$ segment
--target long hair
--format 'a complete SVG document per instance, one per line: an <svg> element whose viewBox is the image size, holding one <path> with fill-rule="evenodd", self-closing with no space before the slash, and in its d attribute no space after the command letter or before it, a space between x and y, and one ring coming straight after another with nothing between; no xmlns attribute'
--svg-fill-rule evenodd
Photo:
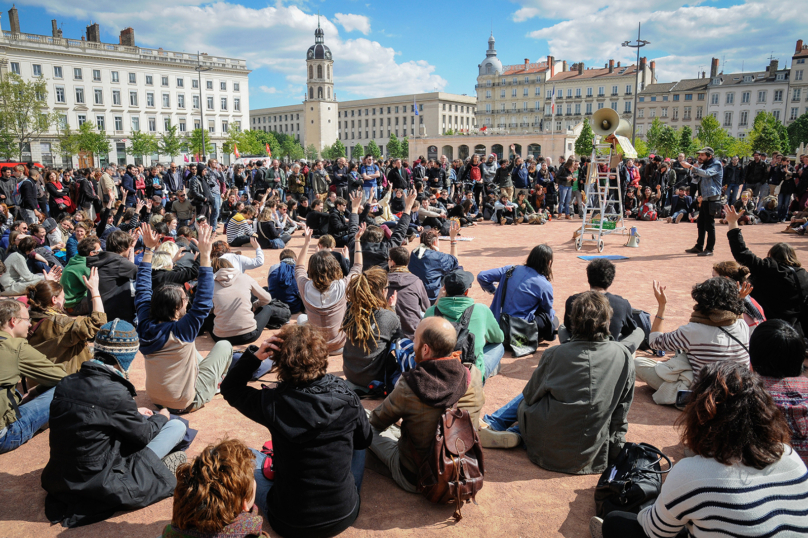
<svg viewBox="0 0 808 538"><path fill-rule="evenodd" d="M774 259L778 264L798 268L802 266L798 259L795 250L788 243L780 242L773 245L768 252L768 257Z"/></svg>
<svg viewBox="0 0 808 538"><path fill-rule="evenodd" d="M354 346L361 347L367 354L372 350L369 341L373 340L373 349L377 344L377 339L373 332L373 326L376 322L375 311L388 308L388 304L385 295L385 289L387 285L387 273L379 267L374 267L355 277L348 285L346 293L348 302L348 309L341 328Z"/></svg>
<svg viewBox="0 0 808 538"><path fill-rule="evenodd" d="M310 258L307 270L307 274L315 288L322 293L326 292L330 287L332 282L342 278L342 270L336 258L328 251L323 250L316 253Z"/></svg>
<svg viewBox="0 0 808 538"><path fill-rule="evenodd" d="M30 286L26 290L26 295L32 311L43 313L50 308L55 308L52 301L54 297L58 297L63 290L62 285L57 282L45 280L42 280Z"/></svg>
<svg viewBox="0 0 808 538"><path fill-rule="evenodd" d="M525 263L526 266L531 268L545 277L548 281L552 281L553 277L551 263L553 260L553 252L550 246L546 244L541 244L532 249Z"/></svg>

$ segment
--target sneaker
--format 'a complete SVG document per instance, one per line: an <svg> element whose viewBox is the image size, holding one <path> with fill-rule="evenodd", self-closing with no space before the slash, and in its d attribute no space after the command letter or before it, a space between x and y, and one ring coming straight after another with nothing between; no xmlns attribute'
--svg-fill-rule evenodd
<svg viewBox="0 0 808 538"><path fill-rule="evenodd" d="M676 218L675 223L679 223L683 220L684 216L684 213L680 213Z"/></svg>
<svg viewBox="0 0 808 538"><path fill-rule="evenodd" d="M181 465L187 462L187 457L184 451L178 451L170 454L166 456L161 460L166 466L172 474L176 474L177 468Z"/></svg>
<svg viewBox="0 0 808 538"><path fill-rule="evenodd" d="M516 223L520 224L524 222L524 217L518 217Z"/></svg>
<svg viewBox="0 0 808 538"><path fill-rule="evenodd" d="M603 524L603 519L594 515L590 520L589 526L590 532L592 538L603 538L602 528Z"/></svg>
<svg viewBox="0 0 808 538"><path fill-rule="evenodd" d="M665 223L670 223L672 222L672 218L670 217L666 217L665 221L667 222Z"/></svg>
<svg viewBox="0 0 808 538"><path fill-rule="evenodd" d="M713 256L713 251L707 250L700 252L696 255L699 256L704 257L709 256Z"/></svg>
<svg viewBox="0 0 808 538"><path fill-rule="evenodd" d="M507 221L504 217L499 219L501 220L499 221L500 225L506 225Z"/></svg>
<svg viewBox="0 0 808 538"><path fill-rule="evenodd" d="M485 448L513 448L518 446L521 441L520 435L514 432L508 431L498 431L492 430L489 426L489 428L482 429L478 432L481 444Z"/></svg>
<svg viewBox="0 0 808 538"><path fill-rule="evenodd" d="M697 246L692 247L694 248L688 249L684 252L691 254L700 254L703 250L703 249Z"/></svg>

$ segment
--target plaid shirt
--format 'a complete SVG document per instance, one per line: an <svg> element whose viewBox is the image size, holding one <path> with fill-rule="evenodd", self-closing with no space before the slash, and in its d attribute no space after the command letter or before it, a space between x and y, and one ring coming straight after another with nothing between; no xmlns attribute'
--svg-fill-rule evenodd
<svg viewBox="0 0 808 538"><path fill-rule="evenodd" d="M779 379L761 376L765 387L772 397L775 403L782 412L792 433L791 445L797 452L804 462L808 463L808 378L802 376Z"/></svg>

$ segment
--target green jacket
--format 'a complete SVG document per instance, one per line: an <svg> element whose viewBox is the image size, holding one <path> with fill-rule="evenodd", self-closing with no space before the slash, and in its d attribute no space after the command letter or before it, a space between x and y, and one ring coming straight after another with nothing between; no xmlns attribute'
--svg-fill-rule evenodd
<svg viewBox="0 0 808 538"><path fill-rule="evenodd" d="M0 330L0 385L16 385L23 375L46 387L55 386L66 374L63 366L54 364L45 356L28 344L27 340L23 338L14 338L8 333ZM8 391L4 389L0 391L0 431L17 420L14 410L8 398ZM17 395L17 404L22 399Z"/></svg>
<svg viewBox="0 0 808 538"><path fill-rule="evenodd" d="M63 270L60 282L64 289L65 297L65 307L73 307L82 301L87 296L87 289L81 276L90 276L90 269L86 264L86 257L75 255L69 261Z"/></svg>
<svg viewBox="0 0 808 538"><path fill-rule="evenodd" d="M458 322L464 311L473 304L475 305L469 324L469 331L475 335L475 352L477 359L475 364L485 378L486 372L483 357L483 349L486 344L504 342L504 335L490 309L484 304L476 304L473 298L465 296L457 297L442 297L436 303L444 317L453 322ZM426 312L424 317L434 316L435 306L431 306Z"/></svg>

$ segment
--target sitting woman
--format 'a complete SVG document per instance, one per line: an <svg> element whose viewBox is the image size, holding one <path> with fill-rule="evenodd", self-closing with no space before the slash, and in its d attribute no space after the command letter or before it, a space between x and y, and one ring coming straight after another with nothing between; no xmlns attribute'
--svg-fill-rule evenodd
<svg viewBox="0 0 808 538"><path fill-rule="evenodd" d="M235 213L227 222L227 228L226 232L228 245L232 247L238 247L250 243L250 238L253 237L254 231L252 218L254 217L254 209L251 205L247 205L241 212Z"/></svg>
<svg viewBox="0 0 808 538"><path fill-rule="evenodd" d="M272 266L269 271L267 288L273 298L282 302L288 306L292 315L302 311L303 306L294 273L295 272L296 258L294 252L290 249L284 249L280 254L278 263Z"/></svg>
<svg viewBox="0 0 808 538"><path fill-rule="evenodd" d="M61 275L61 266L56 266L49 271L41 274L33 274L29 269L27 262L27 257L36 247L36 240L29 236L24 236L15 247L16 251L9 253L4 262L6 270L0 277L0 284L3 290L3 295L22 295L26 292L27 287L40 281L45 277L49 277L51 280L58 281Z"/></svg>
<svg viewBox="0 0 808 538"><path fill-rule="evenodd" d="M353 524L359 513L361 484L364 471L365 449L370 446L373 436L366 414L358 398L343 380L327 373L329 348L323 332L312 326L286 325L278 334L263 342L259 348L251 346L229 372L221 385L221 393L228 403L248 418L267 427L272 437L274 480L268 480L262 472L266 456L254 450L257 488L255 501L276 533L284 537L335 536ZM254 388L246 385L264 360L272 361L272 371L277 372L278 384L273 387Z"/></svg>
<svg viewBox="0 0 808 538"><path fill-rule="evenodd" d="M743 301L744 307L743 317L750 330L750 334L754 331L755 327L761 323L766 321L765 313L759 303L749 295L753 287L748 282L748 277L750 273L748 268L734 261L726 261L718 263L713 266L712 275L714 278L720 276L729 278L737 283L740 295Z"/></svg>
<svg viewBox="0 0 808 538"><path fill-rule="evenodd" d="M264 262L264 255L262 250L255 237L250 239L250 244L255 250L255 258L250 258L246 256L242 255L240 251L232 252L226 242L222 241L217 241L213 243L211 254L211 258L220 257L227 260L236 268L243 273L248 270L255 269L262 266Z"/></svg>
<svg viewBox="0 0 808 538"><path fill-rule="evenodd" d="M320 251L313 255L306 266L309 246L313 230L306 229L304 244L296 260L295 277L306 314L301 314L297 320L298 324L309 323L323 330L328 344L329 354L336 355L342 353L346 338L342 328L347 302L346 290L349 283L354 277L361 273L363 260L360 238L367 227L363 224L359 229L355 237L355 244L354 264L347 276L343 277L341 268L335 257L327 250Z"/></svg>
<svg viewBox="0 0 808 538"><path fill-rule="evenodd" d="M212 265L214 276L214 287L212 315L215 316L211 333L214 341L227 340L233 345L242 345L255 342L266 327L273 311L266 306L271 302L271 296L250 276L234 268L228 260L221 258L213 258ZM255 303L251 302L252 295L257 298Z"/></svg>
<svg viewBox="0 0 808 538"><path fill-rule="evenodd" d="M680 533L697 538L722 535L743 537L776 536L805 536L804 498L808 497L808 472L798 453L788 444L792 436L787 423L758 376L739 364L723 361L706 366L693 388L693 397L678 420L682 443L696 455L678 461L667 476L653 505L644 508L638 514L618 511L611 512L602 520L594 516L589 524L593 538L675 537Z"/></svg>
<svg viewBox="0 0 808 538"><path fill-rule="evenodd" d="M372 267L367 271L358 275L347 286L348 309L341 327L347 337L343 353L343 369L345 377L350 383L359 387L366 388L374 381L385 381L386 351L401 327L400 319L391 308L396 302L392 296L389 302L386 297L387 285L387 272L379 267Z"/></svg>
<svg viewBox="0 0 808 538"><path fill-rule="evenodd" d="M152 262L152 289L156 290L165 285L172 283L181 285L195 280L198 276L198 258L194 259L193 263L191 267L185 267L175 266L175 261L182 257L184 252L177 249L173 257L171 253L172 247L162 248L166 245L172 245L176 248L175 244L171 242L167 242L162 244L154 254Z"/></svg>
<svg viewBox="0 0 808 538"><path fill-rule="evenodd" d="M268 204L261 212L255 226L258 244L263 248L272 249L283 249L287 243L291 240L291 235L278 228L273 215L273 206Z"/></svg>
<svg viewBox="0 0 808 538"><path fill-rule="evenodd" d="M516 223L520 224L525 222L528 223L532 223L539 217L531 204L526 199L526 190L520 190L517 195L515 205L516 203Z"/></svg>
<svg viewBox="0 0 808 538"><path fill-rule="evenodd" d="M75 223L74 231L68 238L66 245L66 261L68 261L78 253L78 243L82 241L88 234L89 227L83 223Z"/></svg>
<svg viewBox="0 0 808 538"><path fill-rule="evenodd" d="M256 490L254 455L241 440L225 440L216 445L209 445L190 463L181 465L177 471L177 485L174 491L172 519L164 530L161 538L213 538L217 537L240 538L258 538L265 536L262 532L263 519L259 514L255 504Z"/></svg>
<svg viewBox="0 0 808 538"><path fill-rule="evenodd" d="M116 319L100 328L95 339L93 358L82 365L78 373L66 377L56 386L50 414L50 458L42 473L41 484L46 493L45 513L49 521L68 527L85 525L108 519L117 511L143 508L171 496L176 484L174 473L177 467L186 461L185 452L174 450L186 434L186 425L178 420L170 420L168 410L164 409L157 413L137 406L135 389L128 379L128 370L139 349L139 340L135 327L124 321Z"/></svg>
<svg viewBox="0 0 808 538"><path fill-rule="evenodd" d="M469 214L472 204L472 200L463 200L463 201L455 205L449 210L447 215L449 219L458 221L461 227L474 226L476 224L473 219Z"/></svg>
<svg viewBox="0 0 808 538"><path fill-rule="evenodd" d="M605 295L594 290L580 293L572 304L572 340L545 350L541 360L521 394L496 412L483 418L484 426L479 432L482 447L508 448L517 446L521 439L525 443L530 461L545 469L572 474L600 473L615 459L623 446L628 425L628 412L634 396L634 377L631 351L622 343L614 341L609 332L612 310Z"/></svg>
<svg viewBox="0 0 808 538"><path fill-rule="evenodd" d="M83 363L92 358L90 343L107 320L98 288L99 284L98 269L94 267L90 271L89 278L83 275L83 280L91 297L92 313L87 316L69 317L64 311L65 292L62 286L58 282L43 280L29 287L27 294L31 324L29 331L28 343L56 364L63 364L67 375L77 372Z"/></svg>
<svg viewBox="0 0 808 538"><path fill-rule="evenodd" d="M658 304L658 309L653 321L648 342L653 350L673 352L682 351L669 360L658 362L648 357L638 357L634 359L637 379L643 381L656 391L653 398L656 403L662 405L674 405L678 390L689 390L703 367L713 362L725 361L736 362L748 368L749 362L748 344L749 340L749 328L743 318L744 305L735 282L723 277L714 277L693 287L691 296L696 303L688 323L671 332L664 332L664 323L667 298L665 291L666 287L654 280L653 287Z"/></svg>

